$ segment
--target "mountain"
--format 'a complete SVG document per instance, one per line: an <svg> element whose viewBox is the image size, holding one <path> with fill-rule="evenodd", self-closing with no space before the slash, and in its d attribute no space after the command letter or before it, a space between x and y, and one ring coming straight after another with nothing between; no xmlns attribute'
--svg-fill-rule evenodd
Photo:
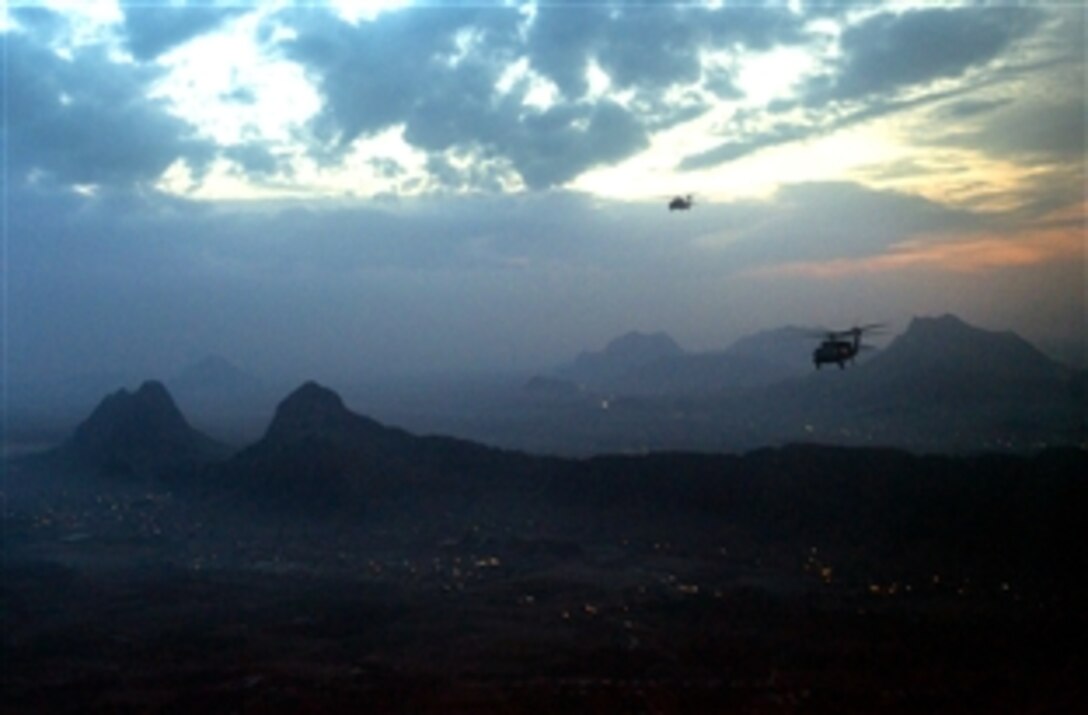
<svg viewBox="0 0 1088 715"><path fill-rule="evenodd" d="M777 374L783 379L810 373L813 367L812 351L819 342L819 336L814 338L812 330L795 326L786 326L762 331L740 338L727 348L726 354L735 358L742 358L761 365L768 375Z"/></svg>
<svg viewBox="0 0 1088 715"><path fill-rule="evenodd" d="M615 339L602 352L581 354L571 365L557 371L560 376L593 390L627 396L706 396L724 392L757 388L807 373L811 368L811 336L802 328L789 327L758 333L739 340L724 351L693 353L685 352L665 333L648 334L633 332Z"/></svg>
<svg viewBox="0 0 1088 715"><path fill-rule="evenodd" d="M402 499L439 500L455 492L461 497L495 477L503 477L527 458L448 437L419 437L349 411L338 394L314 382L306 382L279 404L264 437L219 466L214 480L242 492L247 499L287 509L357 510L376 500Z"/></svg>
<svg viewBox="0 0 1088 715"><path fill-rule="evenodd" d="M584 352L577 356L573 363L557 370L558 376L595 389L608 389L611 384L633 370L647 366L659 360L683 356L684 352L670 336L662 332L649 334L633 331L609 341L603 352Z"/></svg>
<svg viewBox="0 0 1088 715"><path fill-rule="evenodd" d="M785 439L809 438L823 441L879 443L929 449L1033 448L1052 443L1077 444L1083 439L1083 399L1077 400L1073 374L1014 333L989 331L970 325L953 315L914 318L906 330L867 363L845 370L826 370L767 389L753 404L757 406L750 417L765 430L782 433Z"/></svg>
<svg viewBox="0 0 1088 715"><path fill-rule="evenodd" d="M219 396L221 399L241 393L257 393L265 388L261 380L241 369L224 357L217 355L209 355L196 362L186 366L167 382L170 388L176 395L189 394L202 394Z"/></svg>
<svg viewBox="0 0 1088 715"><path fill-rule="evenodd" d="M931 377L941 375L967 379L973 382L980 380L1042 381L1063 378L1065 369L1015 333L989 331L972 326L955 316L947 314L936 318L915 317L906 331L892 342L886 350L872 360L870 373L885 378L912 376Z"/></svg>
<svg viewBox="0 0 1088 715"><path fill-rule="evenodd" d="M612 384L613 389L625 395L678 395L705 396L725 392L758 388L807 374L812 370L811 355L812 338L809 330L789 326L760 332L741 338L724 351L694 353L666 356L627 372Z"/></svg>
<svg viewBox="0 0 1088 715"><path fill-rule="evenodd" d="M952 315L937 317L915 317L907 329L874 357L855 368L810 374L803 384L789 386L794 393L823 404L833 402L884 406L945 407L1009 400L1028 402L1054 394L1068 395L1071 372L1045 355L1015 333L989 331L971 325Z"/></svg>
<svg viewBox="0 0 1088 715"><path fill-rule="evenodd" d="M107 396L75 430L71 438L58 449L58 455L80 467L93 469L106 474L172 479L190 473L202 464L225 456L226 448L191 427L162 383L155 381L144 382L134 393L123 388Z"/></svg>
<svg viewBox="0 0 1088 715"><path fill-rule="evenodd" d="M1048 445L1088 444L1088 378L1053 361L1015 333L984 330L951 315L914 318L904 332L869 358L845 369L815 370L810 361L813 339L797 328L786 328L742 339L722 353L688 353L639 367L611 381L608 405L591 399L550 409L540 400L516 439L503 440L504 445L570 455L671 450L734 451L798 441L850 445L888 445L926 452L1004 450L1033 451ZM796 355L796 363L786 367L786 355Z"/></svg>

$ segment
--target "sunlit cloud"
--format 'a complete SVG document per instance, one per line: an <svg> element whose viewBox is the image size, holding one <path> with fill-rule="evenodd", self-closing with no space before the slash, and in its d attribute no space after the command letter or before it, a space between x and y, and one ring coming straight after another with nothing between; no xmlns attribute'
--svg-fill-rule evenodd
<svg viewBox="0 0 1088 715"><path fill-rule="evenodd" d="M783 320L814 319L813 306L850 304L857 283L897 284L895 299L957 310L963 295L952 283L976 285L980 303L998 304L1003 286L1027 285L1070 314L1083 295L1067 296L1069 266L1083 265L1084 187L1085 66L1083 13L1065 6L898 2L831 7L826 3L580 3L232 2L185 0L157 3L48 1L5 5L7 173L13 265L37 272L21 292L25 316L59 326L93 324L94 315L47 313L55 292L98 265L101 273L145 275L147 266L188 265L187 279L205 274L207 256L229 253L230 281L308 265L305 282L285 275L283 285L340 286L300 296L307 314L333 316L371 290L343 268L395 273L373 298L390 311L380 330L427 335L442 315L473 316L476 307L517 305L556 324L594 326L567 346L649 319L716 335L730 319L754 328L772 302ZM189 315L189 287L181 281L168 302L174 315ZM693 210L669 213L669 198L694 193ZM556 339L540 328L534 343L554 351ZM421 306L411 326L402 321L401 305ZM498 322L522 331L523 316L510 312ZM818 280L747 280L753 276L812 276ZM88 295L116 295L116 285L100 283ZM438 273L448 282L439 296L427 283ZM731 317L731 308L747 305L752 315ZM201 261L189 255L199 233Z"/></svg>
<svg viewBox="0 0 1088 715"><path fill-rule="evenodd" d="M1023 95L1026 73L1005 94L973 96L972 89L994 85L1010 63L1046 62L1057 46L1058 15L1042 9L1007 10L903 3L808 16L804 4L764 8L690 4L655 6L530 4L415 7L405 0L178 5L160 9L116 2L74 3L53 0L41 6L63 10L67 29L49 42L68 59L97 44L120 65L142 64L157 75L145 90L197 136L214 144L227 169L198 171L191 157L177 157L157 186L213 201L266 192L271 181L293 195L340 197L345 190L362 199L391 192L417 193L449 188L450 168L479 191L516 191L570 188L616 199L641 200L692 191L708 201L767 196L786 182L852 180L989 211L1009 210L1025 180L1020 157L987 155L981 145L1014 149L1054 132L1009 139L1008 126L1023 126L1031 106L1010 108L1005 121L985 126L985 109L1024 95L1066 108L1080 100L1069 83ZM389 159L415 166L410 178L367 177L364 166L390 166ZM921 49L913 39L930 29L956 41ZM944 116L927 114L929 105L949 97L961 102ZM1062 136L1083 119L1066 111ZM473 157L489 166L472 170L459 165ZM911 163L925 172L891 175ZM178 166L192 169L185 181L179 180Z"/></svg>
<svg viewBox="0 0 1088 715"><path fill-rule="evenodd" d="M413 5L413 0L328 0L330 5L346 20L350 22L371 21L375 19L383 13L405 9Z"/></svg>
<svg viewBox="0 0 1088 715"><path fill-rule="evenodd" d="M279 143L293 141L293 134L320 110L320 99L298 65L265 53L253 40L262 18L248 14L219 31L202 36L175 50L161 61L168 71L152 90L152 95L169 100L173 112L222 145L229 145L248 139Z"/></svg>
<svg viewBox="0 0 1088 715"><path fill-rule="evenodd" d="M780 276L835 280L854 276L918 270L972 274L1024 267L1069 260L1085 261L1084 228L1064 227L1053 229L1031 230L1011 236L998 234L976 234L961 236L926 236L899 242L881 255L859 258L842 258L820 261L794 262L762 267L749 271L750 275L768 277Z"/></svg>

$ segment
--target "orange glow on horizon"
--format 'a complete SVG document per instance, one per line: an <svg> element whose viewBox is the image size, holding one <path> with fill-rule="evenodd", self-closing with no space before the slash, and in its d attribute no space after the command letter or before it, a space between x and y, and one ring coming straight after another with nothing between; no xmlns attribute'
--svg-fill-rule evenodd
<svg viewBox="0 0 1088 715"><path fill-rule="evenodd" d="M1041 264L1053 261L1075 259L1083 262L1085 258L1085 227L1066 225L1055 228L1032 228L1012 234L984 233L962 235L946 234L919 237L894 244L884 254L868 257L795 262L755 269L752 274L763 276L792 276L818 278L838 278L851 275L872 274L907 269L917 269L967 273L975 273ZM1052 222L1071 215L1067 210L1047 217Z"/></svg>

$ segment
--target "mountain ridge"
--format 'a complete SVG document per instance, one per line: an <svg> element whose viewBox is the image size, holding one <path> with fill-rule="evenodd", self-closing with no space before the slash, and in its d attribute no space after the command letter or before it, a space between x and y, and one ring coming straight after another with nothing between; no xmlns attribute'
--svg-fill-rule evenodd
<svg viewBox="0 0 1088 715"><path fill-rule="evenodd" d="M263 437L213 468L214 480L247 492L259 501L287 510L304 506L332 512L353 504L356 508L374 500L403 497L410 492L423 499L437 498L438 494L425 495L416 490L421 485L458 490L458 478L478 470L490 477L506 467L517 467L519 455L466 440L441 436L418 436L351 411L335 391L309 380L281 401Z"/></svg>
<svg viewBox="0 0 1088 715"><path fill-rule="evenodd" d="M854 446L883 445L919 451L1033 451L1048 445L1085 445L1084 376L1064 369L1014 334L980 330L952 316L919 319L871 361L849 369L815 371L766 386L756 384L732 391L626 398L579 389L570 383L536 385L509 402L488 406L494 411L462 430L428 426L422 430L459 436L420 436L351 411L337 393L312 381L304 383L278 403L270 421L261 415L262 430L228 461L223 447L209 448L206 436L196 437L162 383L148 382L134 396L124 389L108 395L85 422L61 449L71 458L105 472L153 474L192 473L198 466L221 460L211 471L230 483L232 470L259 491L263 475L288 481L292 469L333 486L329 491L386 493L407 482L439 474L468 473L480 462L491 472L534 468L512 459L510 450L575 457L624 452L688 451L738 453L763 446L805 441ZM722 368L717 354L685 353L676 364L694 366L706 359L706 371L678 377L703 384ZM976 353L994 357L989 367ZM652 362L644 371L660 370L661 365ZM653 378L660 381L670 376L665 370ZM132 402L140 409L117 407Z"/></svg>
<svg viewBox="0 0 1088 715"><path fill-rule="evenodd" d="M940 371L962 373L984 374L989 377L1027 379L1046 379L1061 376L1066 372L1062 366L1012 331L990 331L971 325L950 313L935 317L914 317L905 332L895 338L880 355L873 358L871 370L903 373L909 368L915 371Z"/></svg>
<svg viewBox="0 0 1088 715"><path fill-rule="evenodd" d="M226 455L227 448L192 427L178 408L166 387L160 381L148 380L133 392L123 388L106 396L57 451L57 455L75 464L92 468L104 474L170 479L191 474L201 464Z"/></svg>

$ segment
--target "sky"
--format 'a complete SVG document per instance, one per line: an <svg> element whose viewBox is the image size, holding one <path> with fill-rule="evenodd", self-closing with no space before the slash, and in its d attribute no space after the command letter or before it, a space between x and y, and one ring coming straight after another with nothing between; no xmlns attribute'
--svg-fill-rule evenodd
<svg viewBox="0 0 1088 715"><path fill-rule="evenodd" d="M881 320L901 332L914 316L953 313L981 327L1015 331L1070 358L1085 336L1085 9L1081 2L547 2L217 2L210 0L9 2L0 18L3 53L3 324L6 379L33 380L116 370L162 377L207 354L219 354L257 373L341 380L386 374L545 369L630 330L666 331L690 350L720 349L747 333L789 324L836 327ZM692 210L669 212L670 197L693 194Z"/></svg>

